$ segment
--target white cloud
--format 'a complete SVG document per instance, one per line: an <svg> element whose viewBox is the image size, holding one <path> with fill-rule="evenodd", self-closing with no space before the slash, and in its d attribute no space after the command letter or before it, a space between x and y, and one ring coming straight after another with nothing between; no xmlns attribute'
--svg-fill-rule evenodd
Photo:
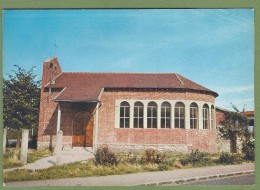
<svg viewBox="0 0 260 190"><path fill-rule="evenodd" d="M230 87L215 87L214 90L220 94L233 93L240 93L245 92L254 91L254 85L248 85L244 86Z"/></svg>
<svg viewBox="0 0 260 190"><path fill-rule="evenodd" d="M233 110L232 105L235 105L241 112L245 107L245 110L249 111L250 110L254 110L254 98L237 98L235 99L226 100L222 99L216 99L216 106L226 109L231 110Z"/></svg>

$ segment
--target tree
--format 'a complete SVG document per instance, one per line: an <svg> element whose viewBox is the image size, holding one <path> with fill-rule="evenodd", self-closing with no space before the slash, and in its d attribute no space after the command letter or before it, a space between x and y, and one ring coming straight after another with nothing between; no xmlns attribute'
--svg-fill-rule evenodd
<svg viewBox="0 0 260 190"><path fill-rule="evenodd" d="M240 137L244 145L250 138L250 133L248 127L249 120L248 120L247 116L243 115L234 105L233 108L237 111L235 112L225 112L225 117L224 121L221 122L222 127L219 128L222 137L229 140L230 142L230 146L232 154L237 152L237 138Z"/></svg>
<svg viewBox="0 0 260 190"><path fill-rule="evenodd" d="M32 129L37 128L38 124L39 107L40 99L40 81L35 80L36 75L34 74L35 66L28 70L26 70L16 65L13 66L17 69L13 70L14 74L8 74L7 79L3 78L3 119L4 127L17 129L17 135L18 133L17 142L17 147L21 146L20 145L20 135L21 129Z"/></svg>

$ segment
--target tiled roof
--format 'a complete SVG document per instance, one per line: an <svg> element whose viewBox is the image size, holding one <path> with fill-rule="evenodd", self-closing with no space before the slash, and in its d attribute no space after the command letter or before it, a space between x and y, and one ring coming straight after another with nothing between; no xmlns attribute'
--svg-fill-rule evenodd
<svg viewBox="0 0 260 190"><path fill-rule="evenodd" d="M241 113L245 114L243 115L249 116L253 116L254 115L254 111L246 111Z"/></svg>
<svg viewBox="0 0 260 190"><path fill-rule="evenodd" d="M217 97L218 95L217 93L197 84L186 78L178 74L174 73L92 73L84 72L86 73L74 72L76 73L68 72L62 72L55 80L55 82L52 82L45 87L60 88L66 88L54 99L57 101L98 101L99 94L100 94L103 88L130 89L161 89L184 90L188 90L211 94Z"/></svg>

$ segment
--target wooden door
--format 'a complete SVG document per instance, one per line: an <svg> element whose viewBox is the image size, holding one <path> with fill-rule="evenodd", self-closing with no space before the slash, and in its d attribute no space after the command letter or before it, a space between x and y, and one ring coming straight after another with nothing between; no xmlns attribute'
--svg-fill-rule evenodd
<svg viewBox="0 0 260 190"><path fill-rule="evenodd" d="M76 114L74 119L73 126L73 131L72 146L79 146L84 147L86 143L85 136L85 127L87 122L86 119L86 112L81 112L77 114Z"/></svg>
<svg viewBox="0 0 260 190"><path fill-rule="evenodd" d="M89 120L89 121L86 126L86 146L88 147L92 147L93 145L93 128L94 120L93 118L95 117L91 117Z"/></svg>

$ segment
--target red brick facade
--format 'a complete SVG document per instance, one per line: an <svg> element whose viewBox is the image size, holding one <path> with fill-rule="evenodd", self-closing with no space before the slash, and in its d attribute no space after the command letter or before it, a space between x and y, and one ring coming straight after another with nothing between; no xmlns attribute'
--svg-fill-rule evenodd
<svg viewBox="0 0 260 190"><path fill-rule="evenodd" d="M156 129L118 128L115 127L115 102L117 99L132 100L130 99L147 100L155 100L159 99L168 100L182 100L205 101L214 103L214 97L210 95L201 94L188 92L184 93L178 92L103 92L101 99L102 105L99 110L99 116L98 143L99 145L108 144L112 147L117 148L117 147L121 148L125 146L131 148L138 144L140 148L149 147L158 147L162 149L164 144L169 150L178 150L178 145L186 147L188 151L198 149L202 151L213 152L217 152L216 143L217 133L215 129ZM144 147L140 147L141 144ZM171 148L172 145L175 148Z"/></svg>
<svg viewBox="0 0 260 190"><path fill-rule="evenodd" d="M75 125L75 116L80 112L89 113L94 119L93 146L109 145L113 148L122 149L138 148L142 149L152 147L160 149L184 152L189 152L196 149L209 152L217 152L217 147L216 143L217 135L217 131L213 126L209 129L202 129L200 126L199 129L162 129L158 128L154 129L142 128L120 128L116 127L116 121L120 119L116 115L116 101L121 100L155 100L173 101L206 102L211 109L212 105L214 109L215 98L214 94L202 91L192 91L161 89L163 90L119 90L100 89L99 105L96 109L98 102L62 101L54 101L56 97L60 95L67 88L55 86L55 79L59 77L62 73L61 69L56 58L44 62L43 67L43 71L40 110L38 137L38 148L55 146L56 137L58 105L60 105L61 115L61 129L63 132L63 142L64 146L72 147L73 136L75 132L72 127ZM219 122L218 117L220 113L216 113L216 121ZM49 88L52 83L55 88ZM78 93L75 91L74 97Z"/></svg>

